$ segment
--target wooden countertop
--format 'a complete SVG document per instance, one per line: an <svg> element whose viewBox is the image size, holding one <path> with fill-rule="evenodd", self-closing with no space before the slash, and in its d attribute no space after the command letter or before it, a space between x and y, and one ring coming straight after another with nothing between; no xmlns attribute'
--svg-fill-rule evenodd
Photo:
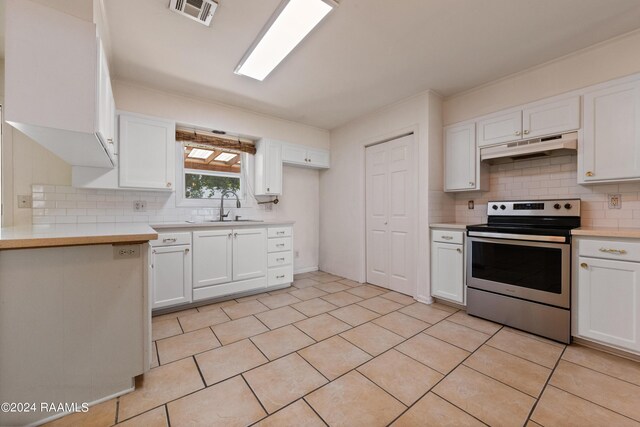
<svg viewBox="0 0 640 427"><path fill-rule="evenodd" d="M98 224L65 224L24 226L0 228L0 250L49 247L106 244L141 242L157 239L157 232L146 224L116 223L102 223Z"/></svg>
<svg viewBox="0 0 640 427"><path fill-rule="evenodd" d="M614 228L592 227L581 227L572 230L571 234L575 236L605 237L616 238L631 238L640 239L640 228Z"/></svg>

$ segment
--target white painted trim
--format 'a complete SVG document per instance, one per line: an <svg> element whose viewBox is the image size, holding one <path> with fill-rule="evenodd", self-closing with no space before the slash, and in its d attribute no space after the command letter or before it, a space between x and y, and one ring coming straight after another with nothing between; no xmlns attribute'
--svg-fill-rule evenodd
<svg viewBox="0 0 640 427"><path fill-rule="evenodd" d="M314 266L312 267L306 267L294 270L294 275L297 274L301 274L309 272L314 272L319 270L319 268L318 266Z"/></svg>
<svg viewBox="0 0 640 427"><path fill-rule="evenodd" d="M420 303L428 304L432 304L435 302L433 298L431 297L422 296L418 296L413 298Z"/></svg>
<svg viewBox="0 0 640 427"><path fill-rule="evenodd" d="M131 392L135 390L135 384L132 378L132 386L129 388L124 390L105 397L99 399L88 403L88 406L91 407L104 402ZM76 412L63 412L44 419L39 420L33 423L27 425L27 427L37 426L42 425L55 420L71 414Z"/></svg>

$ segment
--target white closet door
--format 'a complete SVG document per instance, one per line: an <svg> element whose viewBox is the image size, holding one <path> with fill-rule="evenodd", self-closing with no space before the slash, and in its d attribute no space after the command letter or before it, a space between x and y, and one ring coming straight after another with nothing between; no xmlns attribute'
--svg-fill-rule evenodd
<svg viewBox="0 0 640 427"><path fill-rule="evenodd" d="M413 150L413 134L367 148L366 183L367 276L368 282L410 295L414 294L416 265L414 245L414 220L417 207L415 189L416 183Z"/></svg>

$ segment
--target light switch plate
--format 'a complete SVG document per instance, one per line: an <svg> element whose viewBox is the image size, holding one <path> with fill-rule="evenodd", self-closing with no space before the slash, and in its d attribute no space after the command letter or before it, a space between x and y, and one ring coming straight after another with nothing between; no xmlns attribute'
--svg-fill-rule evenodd
<svg viewBox="0 0 640 427"><path fill-rule="evenodd" d="M611 209L621 209L622 202L621 195L621 194L617 193L619 194L608 194L608 208Z"/></svg>

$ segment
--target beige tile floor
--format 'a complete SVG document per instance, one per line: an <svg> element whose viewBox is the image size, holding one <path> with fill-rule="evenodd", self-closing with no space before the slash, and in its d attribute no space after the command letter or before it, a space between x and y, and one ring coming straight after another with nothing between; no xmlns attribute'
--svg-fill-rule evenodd
<svg viewBox="0 0 640 427"><path fill-rule="evenodd" d="M150 372L137 379L135 392L93 407L87 414L77 414L58 420L50 425L91 426L196 426L433 426L640 426L640 363L577 345L566 346L473 317L443 304L423 305L409 297L369 285L364 285L322 272L299 274L290 288L155 317L153 322L154 366Z"/></svg>

